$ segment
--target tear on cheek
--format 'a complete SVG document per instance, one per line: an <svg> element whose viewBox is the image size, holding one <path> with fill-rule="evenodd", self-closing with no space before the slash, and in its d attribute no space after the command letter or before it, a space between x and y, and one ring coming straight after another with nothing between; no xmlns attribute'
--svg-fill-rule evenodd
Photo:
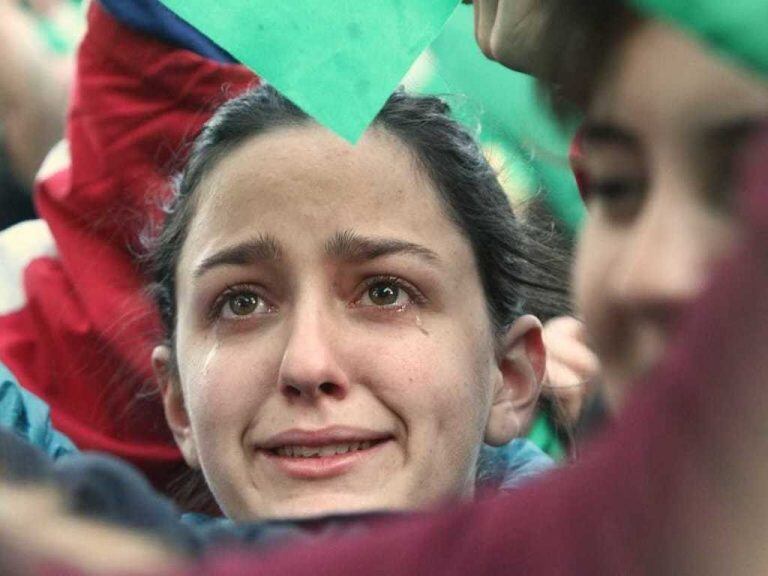
<svg viewBox="0 0 768 576"><path fill-rule="evenodd" d="M422 318L420 314L416 314L414 322L415 325L422 334L426 336L430 336L430 333L424 327Z"/></svg>

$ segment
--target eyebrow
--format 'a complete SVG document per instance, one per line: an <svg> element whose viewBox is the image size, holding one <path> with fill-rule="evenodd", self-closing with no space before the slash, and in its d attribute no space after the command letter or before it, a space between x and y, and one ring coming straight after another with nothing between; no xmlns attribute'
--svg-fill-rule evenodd
<svg viewBox="0 0 768 576"><path fill-rule="evenodd" d="M421 245L398 239L364 237L348 229L333 235L325 244L325 252L327 256L334 259L360 262L367 261L394 254L407 254L414 255L431 263L439 262L439 257L435 252ZM193 275L197 279L214 268L224 266L245 266L277 261L282 258L282 250L278 241L272 236L264 234L241 243L221 249L205 259L196 266Z"/></svg>
<svg viewBox="0 0 768 576"><path fill-rule="evenodd" d="M399 239L366 237L349 230L334 234L326 243L325 252L329 257L340 260L355 261L368 261L394 254L407 254L415 256L431 263L440 262L438 255L433 251L421 245Z"/></svg>
<svg viewBox="0 0 768 576"><path fill-rule="evenodd" d="M579 130L580 137L586 142L596 145L617 145L628 148L639 148L640 145L639 140L628 131L616 125L600 122L594 122L586 121Z"/></svg>
<svg viewBox="0 0 768 576"><path fill-rule="evenodd" d="M266 262L273 262L279 260L283 254L279 244L275 238L269 235L259 235L259 236L238 244L224 248L206 258L196 266L193 274L196 279L212 269L221 266L243 266Z"/></svg>

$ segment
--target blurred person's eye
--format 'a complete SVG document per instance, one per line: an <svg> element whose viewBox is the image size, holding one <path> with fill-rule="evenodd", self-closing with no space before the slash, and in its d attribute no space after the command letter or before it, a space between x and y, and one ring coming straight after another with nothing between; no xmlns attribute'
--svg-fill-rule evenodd
<svg viewBox="0 0 768 576"><path fill-rule="evenodd" d="M624 223L634 218L641 209L645 195L646 183L643 179L620 176L587 176L582 193L588 207L597 209L606 218L617 223Z"/></svg>
<svg viewBox="0 0 768 576"><path fill-rule="evenodd" d="M615 223L624 223L632 219L641 209L646 191L647 183L644 170L643 157L637 140L631 133L621 127L610 124L586 122L574 140L570 154L570 160L580 193L589 210L598 210L600 215Z"/></svg>
<svg viewBox="0 0 768 576"><path fill-rule="evenodd" d="M768 121L764 118L753 118L749 117L722 124L708 131L698 159L701 168L702 180L707 198L712 207L725 213L731 213L736 195L737 189L740 184L738 180L740 174L739 170L743 155L753 137L768 125Z"/></svg>

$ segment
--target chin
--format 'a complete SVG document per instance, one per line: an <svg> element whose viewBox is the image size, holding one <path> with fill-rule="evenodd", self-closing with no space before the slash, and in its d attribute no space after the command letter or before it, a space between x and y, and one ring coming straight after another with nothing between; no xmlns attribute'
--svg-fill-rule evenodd
<svg viewBox="0 0 768 576"><path fill-rule="evenodd" d="M296 498L275 506L265 514L260 514L259 518L264 520L287 519L302 519L351 514L359 514L377 512L389 512L413 507L404 504L398 505L387 498L358 496L348 494L326 495L315 494Z"/></svg>

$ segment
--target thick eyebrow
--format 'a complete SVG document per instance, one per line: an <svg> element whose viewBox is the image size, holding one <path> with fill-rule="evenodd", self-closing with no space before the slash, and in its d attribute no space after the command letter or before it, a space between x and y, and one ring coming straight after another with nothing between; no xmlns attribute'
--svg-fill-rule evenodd
<svg viewBox="0 0 768 576"><path fill-rule="evenodd" d="M325 251L328 256L335 259L353 261L367 261L394 254L407 254L416 256L431 263L440 262L438 255L430 249L415 243L393 238L375 238L362 236L350 230L335 233L326 243Z"/></svg>
<svg viewBox="0 0 768 576"><path fill-rule="evenodd" d="M209 256L197 265L193 274L194 278L199 278L212 269L222 266L245 266L263 262L272 262L280 259L282 252L279 244L274 237L267 235L260 235L252 239L222 249Z"/></svg>
<svg viewBox="0 0 768 576"><path fill-rule="evenodd" d="M611 124L599 122L594 122L586 121L579 130L579 134L585 143L592 145L616 145L628 148L636 149L640 147L639 140L628 131L618 126Z"/></svg>

